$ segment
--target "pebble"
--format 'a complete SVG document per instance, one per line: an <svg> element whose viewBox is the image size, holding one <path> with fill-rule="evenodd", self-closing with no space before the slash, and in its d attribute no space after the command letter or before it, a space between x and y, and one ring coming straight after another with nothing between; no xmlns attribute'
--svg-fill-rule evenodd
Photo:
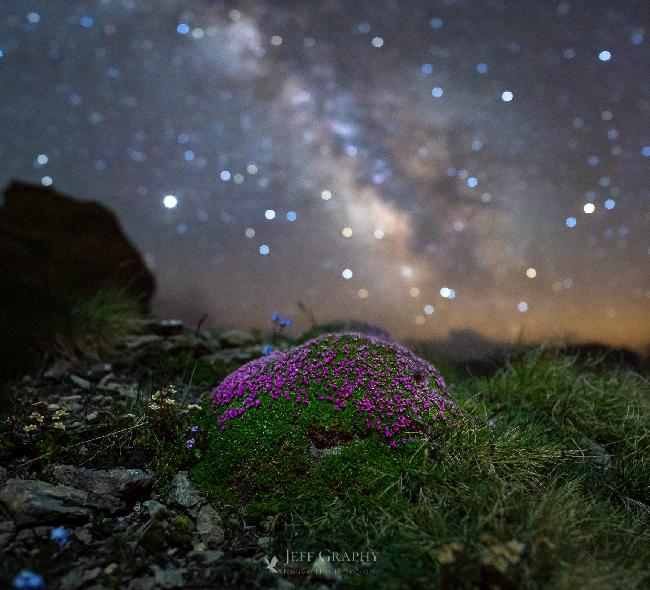
<svg viewBox="0 0 650 590"><path fill-rule="evenodd" d="M189 480L188 475L186 471L180 471L174 477L170 485L167 499L167 503L172 505L190 510L196 509L205 502L198 491Z"/></svg>
<svg viewBox="0 0 650 590"><path fill-rule="evenodd" d="M81 377L77 375L71 374L69 377L72 382L79 387L85 390L86 390L90 389L91 385L90 381Z"/></svg>
<svg viewBox="0 0 650 590"><path fill-rule="evenodd" d="M217 511L213 507L206 505L201 508L197 517L197 533L204 544L210 548L223 543L225 536L221 518Z"/></svg>

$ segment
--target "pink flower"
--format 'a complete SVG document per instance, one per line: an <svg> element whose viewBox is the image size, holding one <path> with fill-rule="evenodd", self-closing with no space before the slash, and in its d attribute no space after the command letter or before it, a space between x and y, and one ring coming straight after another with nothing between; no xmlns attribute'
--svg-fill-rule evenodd
<svg viewBox="0 0 650 590"><path fill-rule="evenodd" d="M453 417L457 408L449 398L444 380L435 367L398 344L354 333L324 335L288 351L277 351L248 363L228 376L212 393L221 429L226 428L228 421L239 418L254 408L259 408L265 398L271 403L283 403L281 399L292 400L297 404L310 404L309 395L314 393L318 403L331 404L334 411L352 412L359 417L359 427L366 430L383 432L392 447L412 440L411 435L396 437L397 433L407 430L423 432L437 419L444 420L447 413Z"/></svg>

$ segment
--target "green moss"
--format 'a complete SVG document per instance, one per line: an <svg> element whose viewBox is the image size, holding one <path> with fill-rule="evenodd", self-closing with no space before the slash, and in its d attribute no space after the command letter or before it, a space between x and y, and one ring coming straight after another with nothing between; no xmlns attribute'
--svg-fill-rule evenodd
<svg viewBox="0 0 650 590"><path fill-rule="evenodd" d="M204 457L192 471L192 479L213 498L240 507L248 524L257 524L265 532L272 521L272 552L281 555L288 548L318 551L322 549L372 551L378 555L374 576L343 575L342 588L470 588L496 586L503 588L641 588L648 580L645 564L650 561L648 522L648 383L634 372L603 372L599 366L577 367L570 358L536 351L514 358L493 376L455 384L462 413L455 428L437 427L431 433L395 450L371 436L359 437L344 415L314 404L298 414L279 403L266 412L250 412L221 432L212 418L203 425L209 432ZM611 453L611 466L585 455L583 439L589 439ZM521 554L505 557L506 547L521 547ZM313 587L306 580L301 587Z"/></svg>
<svg viewBox="0 0 650 590"><path fill-rule="evenodd" d="M79 441L79 436L75 433L64 431L56 431L52 432L46 431L42 431L34 446L39 459L39 464L44 465L56 461L68 448Z"/></svg>
<svg viewBox="0 0 650 590"><path fill-rule="evenodd" d="M183 515L176 515L171 522L171 526L173 530L173 536L171 540L174 545L186 551L190 550L192 546L192 535L194 531L194 525L190 519Z"/></svg>
<svg viewBox="0 0 650 590"><path fill-rule="evenodd" d="M161 519L153 518L146 527L140 539L140 545L146 550L153 555L156 555L163 552L166 546L166 537L164 528Z"/></svg>
<svg viewBox="0 0 650 590"><path fill-rule="evenodd" d="M212 387L237 368L238 364L232 364L219 359L215 360L204 358L195 358L191 353L168 354L160 358L153 375L156 381L169 383L178 380L198 386Z"/></svg>

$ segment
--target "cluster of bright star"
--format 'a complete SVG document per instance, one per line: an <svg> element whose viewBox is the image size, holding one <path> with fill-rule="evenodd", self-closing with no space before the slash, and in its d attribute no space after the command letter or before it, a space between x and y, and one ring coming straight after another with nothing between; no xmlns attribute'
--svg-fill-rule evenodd
<svg viewBox="0 0 650 590"><path fill-rule="evenodd" d="M125 173L123 191L154 206L160 220L178 234L192 235L192 220L229 224L242 249L221 257L247 255L247 262L269 270L287 255L287 242L279 236L318 236L322 251L309 250L309 263L361 309L372 309L390 282L413 323L420 325L466 303L477 291L454 270L456 259L468 276L477 277L498 264L503 287L496 296L515 318L539 313L537 293L544 289L558 293L580 285L580 263L562 271L530 245L522 219L551 219L555 244L573 244L578 252L604 238L621 250L639 233L637 220L622 221L644 193L632 194L619 166L650 164L650 136L645 130L630 138L628 114L624 105L633 93L620 83L605 101L586 101L576 109L570 81L561 92L550 82L530 83L522 63L528 50L524 38L505 30L502 46L487 37L482 47L456 37L462 16L447 8L420 7L422 37L406 51L401 28L377 14L363 16L350 5L344 9L356 15L345 37L366 52L367 65L349 64L352 71L366 70L374 85L345 81L336 60L351 60L322 28L297 32L286 26L291 17L278 6L261 7L284 17L266 20L253 10L173 9L154 29L170 41L168 54L154 34L133 34L133 46L147 54L127 59L114 54L113 42L127 32L125 13L136 14L134 0L104 0L67 9L63 19L77 45L96 61L96 88L110 88L110 109L80 79L59 78L60 60L71 59L66 43L50 39L42 57L56 81L51 90L70 125L57 123L63 130L103 129L98 149L80 148L81 160L89 160L93 182L117 167L121 152L151 180L130 186ZM606 24L610 34L594 34L590 40L574 34L554 37L545 50L550 68L563 68L577 79L578 68L598 73L600 87L610 86L631 55L647 49L647 31L630 15L618 24ZM178 113L150 112L160 128L108 130L109 119L122 107L146 112L144 78L135 83L129 73L147 63L163 64L174 77L192 82L193 72L201 71L201 90L178 88L160 79L161 90L177 93ZM540 152L550 133L542 131L541 97L567 134L551 149L576 155L572 190L566 192L550 167L540 172L538 162L527 168L520 163L536 149L527 127L540 126ZM42 185L77 193L61 140L37 140L21 161ZM0 36L0 67L16 63L20 47L36 46L35 37L52 24L53 8L31 5L4 20L24 38L18 43ZM444 137L454 109L467 119L467 136L460 134L457 149ZM250 80L239 75L248 62L254 62L251 88L265 83L274 103L242 89ZM551 205L532 202L545 175L557 187ZM283 131L255 126L266 119L254 110L259 103L276 110L269 116ZM203 103L220 105L203 122L191 116ZM299 53L309 68L287 68L287 57ZM169 142L154 162L156 130ZM400 56L400 83L391 86L395 56ZM27 111L42 97L24 96L17 103ZM563 1L548 12L566 16L573 8ZM643 97L635 96L635 108L649 110ZM499 247L484 243L501 230ZM204 172L203 180L185 175L187 170ZM428 243L422 235L425 222L432 226ZM507 176L510 156L518 175ZM96 192L109 195L113 187L107 183ZM501 127L509 142L496 143ZM488 114L469 121L474 109ZM411 119L401 113L412 108L418 114ZM414 120L412 133L399 131ZM181 175L157 173L168 167ZM491 115L499 122L491 126L485 122Z"/></svg>

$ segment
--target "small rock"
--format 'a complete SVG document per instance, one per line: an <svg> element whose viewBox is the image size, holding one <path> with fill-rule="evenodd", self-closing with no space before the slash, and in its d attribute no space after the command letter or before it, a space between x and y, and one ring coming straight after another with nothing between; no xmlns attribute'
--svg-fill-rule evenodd
<svg viewBox="0 0 650 590"><path fill-rule="evenodd" d="M335 446L323 448L318 448L312 443L309 450L310 454L315 460L317 462L321 461L325 457L329 455L337 455L341 453L342 447L340 446Z"/></svg>
<svg viewBox="0 0 650 590"><path fill-rule="evenodd" d="M217 363L224 363L228 364L238 362L244 362L261 356L262 350L260 346L253 346L255 347L235 348L223 350L214 353L203 358L212 364Z"/></svg>
<svg viewBox="0 0 650 590"><path fill-rule="evenodd" d="M207 547L214 547L224 542L224 531L221 518L217 511L209 505L205 505L200 510L197 517L197 532L202 541Z"/></svg>
<svg viewBox="0 0 650 590"><path fill-rule="evenodd" d="M154 500L147 500L142 503L142 507L148 516L153 517L167 509L166 506L163 504Z"/></svg>
<svg viewBox="0 0 650 590"><path fill-rule="evenodd" d="M86 415L86 420L90 422L95 420L98 418L99 414L97 411L95 411Z"/></svg>
<svg viewBox="0 0 650 590"><path fill-rule="evenodd" d="M257 541L258 545L264 549L267 549L271 542L271 538L269 537L259 537Z"/></svg>
<svg viewBox="0 0 650 590"><path fill-rule="evenodd" d="M324 578L332 580L336 580L340 578L340 574L337 574L336 570L331 561L326 560L319 556L311 565L312 570L314 575Z"/></svg>
<svg viewBox="0 0 650 590"><path fill-rule="evenodd" d="M203 552L202 557L203 561L207 564L212 564L216 562L224 556L224 552L220 550L208 550Z"/></svg>
<svg viewBox="0 0 650 590"><path fill-rule="evenodd" d="M113 562L104 568L104 573L108 575L112 575L119 567L117 563Z"/></svg>
<svg viewBox="0 0 650 590"><path fill-rule="evenodd" d="M155 580L153 576L146 576L144 577L138 578L131 580L128 586L128 590L153 590L155 584Z"/></svg>
<svg viewBox="0 0 650 590"><path fill-rule="evenodd" d="M223 557L224 553L222 550L206 550L205 546L201 543L196 545L195 545L194 549L187 554L187 558L194 558L201 559L205 564L209 565L216 562Z"/></svg>
<svg viewBox="0 0 650 590"><path fill-rule="evenodd" d="M72 395L68 396L63 396L59 399L71 413L79 412L82 408L81 402L82 398L80 395Z"/></svg>
<svg viewBox="0 0 650 590"><path fill-rule="evenodd" d="M196 509L205 502L196 488L192 485L187 476L187 471L180 471L174 477L170 485L167 499L167 503L176 506L187 509Z"/></svg>
<svg viewBox="0 0 650 590"><path fill-rule="evenodd" d="M172 566L168 566L167 568L163 569L156 565L154 565L150 568L154 571L154 579L156 584L156 588L184 588L184 576L185 570L180 568L176 568Z"/></svg>
<svg viewBox="0 0 650 590"><path fill-rule="evenodd" d="M88 378L93 381L97 381L103 378L107 375L111 373L112 369L112 365L108 363L98 363L91 366L86 372Z"/></svg>
<svg viewBox="0 0 650 590"><path fill-rule="evenodd" d="M227 330L219 335L219 339L221 347L241 347L254 344L257 340L250 332L238 330Z"/></svg>
<svg viewBox="0 0 650 590"><path fill-rule="evenodd" d="M144 330L149 333L164 336L176 335L182 333L184 325L182 320L178 319L167 319L163 320L153 320L149 322L144 326Z"/></svg>
<svg viewBox="0 0 650 590"><path fill-rule="evenodd" d="M79 387L85 390L86 390L90 389L91 385L90 381L81 377L77 375L71 374L69 377L72 382Z"/></svg>
<svg viewBox="0 0 650 590"><path fill-rule="evenodd" d="M101 574L102 569L98 567L89 570L84 566L78 566L66 573L61 580L61 590L76 590L86 584L95 580Z"/></svg>
<svg viewBox="0 0 650 590"><path fill-rule="evenodd" d="M98 389L106 391L112 391L122 393L125 388L124 385L115 380L115 375L111 372L101 378L97 385Z"/></svg>
<svg viewBox="0 0 650 590"><path fill-rule="evenodd" d="M586 448L584 451L585 455L590 462L603 468L607 468L611 466L612 457L604 446L588 438L583 438L582 443Z"/></svg>
<svg viewBox="0 0 650 590"><path fill-rule="evenodd" d="M4 547L11 541L14 536L15 530L15 526L12 520L8 519L4 519L0 514L0 550Z"/></svg>
<svg viewBox="0 0 650 590"><path fill-rule="evenodd" d="M93 539L92 535L87 524L86 526L78 528L74 531L74 535L79 541L85 545L90 544Z"/></svg>
<svg viewBox="0 0 650 590"><path fill-rule="evenodd" d="M53 380L57 380L61 379L67 375L72 367L71 362L61 359L55 361L52 365L51 364L42 376L46 379Z"/></svg>
<svg viewBox="0 0 650 590"><path fill-rule="evenodd" d="M77 520L88 520L92 514L87 492L65 485L56 486L42 481L36 480L9 479L0 491L0 503L4 505L17 526Z"/></svg>
<svg viewBox="0 0 650 590"><path fill-rule="evenodd" d="M136 469L117 468L104 470L79 468L69 465L54 465L46 470L56 481L85 491L89 493L89 501L95 506L113 511L122 510L134 504L138 498L147 495L153 483L154 476L153 472Z"/></svg>
<svg viewBox="0 0 650 590"><path fill-rule="evenodd" d="M167 337L161 345L161 350L168 352L175 352L177 353L183 351L191 352L193 356L207 352L207 348L202 340L190 332L186 332L178 335Z"/></svg>
<svg viewBox="0 0 650 590"><path fill-rule="evenodd" d="M65 574L61 580L60 584L62 590L76 590L82 586L84 582L84 566L79 566L72 569Z"/></svg>
<svg viewBox="0 0 650 590"><path fill-rule="evenodd" d="M16 540L20 543L27 544L32 544L40 540L49 539L50 535L50 528L45 526L38 526L36 527L19 530L16 536Z"/></svg>
<svg viewBox="0 0 650 590"><path fill-rule="evenodd" d="M130 349L136 349L152 344L161 342L163 340L162 336L154 334L147 334L145 335L130 335L125 338L126 347Z"/></svg>
<svg viewBox="0 0 650 590"><path fill-rule="evenodd" d="M95 580L102 572L102 568L98 567L86 571L84 575L84 584Z"/></svg>

